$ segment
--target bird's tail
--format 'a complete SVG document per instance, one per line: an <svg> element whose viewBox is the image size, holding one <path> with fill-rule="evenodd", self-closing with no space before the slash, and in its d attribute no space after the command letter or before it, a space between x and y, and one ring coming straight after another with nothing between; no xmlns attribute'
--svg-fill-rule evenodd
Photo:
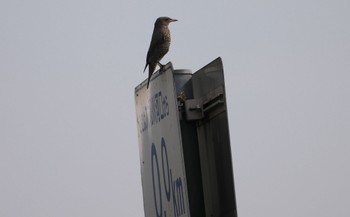
<svg viewBox="0 0 350 217"><path fill-rule="evenodd" d="M148 78L147 86L147 90L148 89L151 76L153 75L151 73Z"/></svg>
<svg viewBox="0 0 350 217"><path fill-rule="evenodd" d="M156 64L150 64L148 65L149 69L149 73L147 85L147 89L148 89L150 81L151 78L154 71L156 67Z"/></svg>
<svg viewBox="0 0 350 217"><path fill-rule="evenodd" d="M147 61L143 72L145 72L146 69L148 65Z"/></svg>

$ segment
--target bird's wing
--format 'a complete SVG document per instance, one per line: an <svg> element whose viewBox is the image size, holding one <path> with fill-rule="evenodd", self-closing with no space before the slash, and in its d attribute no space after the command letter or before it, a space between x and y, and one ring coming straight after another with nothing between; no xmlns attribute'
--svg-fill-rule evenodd
<svg viewBox="0 0 350 217"><path fill-rule="evenodd" d="M154 52L156 52L157 48L163 44L165 39L164 35L161 31L157 31L156 28L153 33L152 38L149 49L147 55L147 57L146 62L148 63L153 62L152 57L153 55L154 57Z"/></svg>

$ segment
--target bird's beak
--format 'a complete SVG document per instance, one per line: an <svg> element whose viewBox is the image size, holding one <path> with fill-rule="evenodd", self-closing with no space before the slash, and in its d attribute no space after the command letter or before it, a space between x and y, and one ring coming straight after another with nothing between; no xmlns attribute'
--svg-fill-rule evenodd
<svg viewBox="0 0 350 217"><path fill-rule="evenodd" d="M179 20L176 19L171 19L170 22L175 22Z"/></svg>

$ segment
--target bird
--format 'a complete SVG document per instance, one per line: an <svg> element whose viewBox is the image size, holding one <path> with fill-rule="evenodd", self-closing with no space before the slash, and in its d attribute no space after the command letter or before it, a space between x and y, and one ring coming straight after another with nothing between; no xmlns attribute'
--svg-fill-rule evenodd
<svg viewBox="0 0 350 217"><path fill-rule="evenodd" d="M149 49L147 53L145 69L144 67L144 73L148 65L149 71L149 73L147 85L147 89L148 89L150 80L152 75L155 70L156 66L159 65L161 70L164 66L159 62L169 50L171 39L170 32L168 27L171 22L174 22L178 20L167 17L159 17L155 22L152 36Z"/></svg>

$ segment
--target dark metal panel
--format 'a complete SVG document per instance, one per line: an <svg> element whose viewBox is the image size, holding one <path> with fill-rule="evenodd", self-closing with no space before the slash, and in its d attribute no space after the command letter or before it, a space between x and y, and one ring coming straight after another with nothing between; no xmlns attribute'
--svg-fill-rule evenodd
<svg viewBox="0 0 350 217"><path fill-rule="evenodd" d="M202 178L200 164L199 153L199 149L197 135L196 122L190 121L189 122L184 116L180 121L182 141L186 172L190 210L191 217L205 217L205 212L203 195ZM192 73L187 70L174 70L174 78L176 86L176 90L178 98L178 105L183 105L179 108L181 109L185 108L183 106L184 101L193 98L192 87ZM184 115L184 111L181 111L180 114Z"/></svg>
<svg viewBox="0 0 350 217"><path fill-rule="evenodd" d="M207 217L237 217L237 212L234 185L230 143L226 103L223 69L221 58L218 58L195 73L192 78L193 88L193 95L195 99L200 99L204 102L207 101L207 110L203 103L204 118L197 121L197 129L199 148L200 162L202 178L204 196L205 212Z"/></svg>
<svg viewBox="0 0 350 217"><path fill-rule="evenodd" d="M223 68L221 58L218 58L213 61L204 67L193 74L193 90L194 98L199 98L204 97L211 91L215 89L220 86L224 85Z"/></svg>

